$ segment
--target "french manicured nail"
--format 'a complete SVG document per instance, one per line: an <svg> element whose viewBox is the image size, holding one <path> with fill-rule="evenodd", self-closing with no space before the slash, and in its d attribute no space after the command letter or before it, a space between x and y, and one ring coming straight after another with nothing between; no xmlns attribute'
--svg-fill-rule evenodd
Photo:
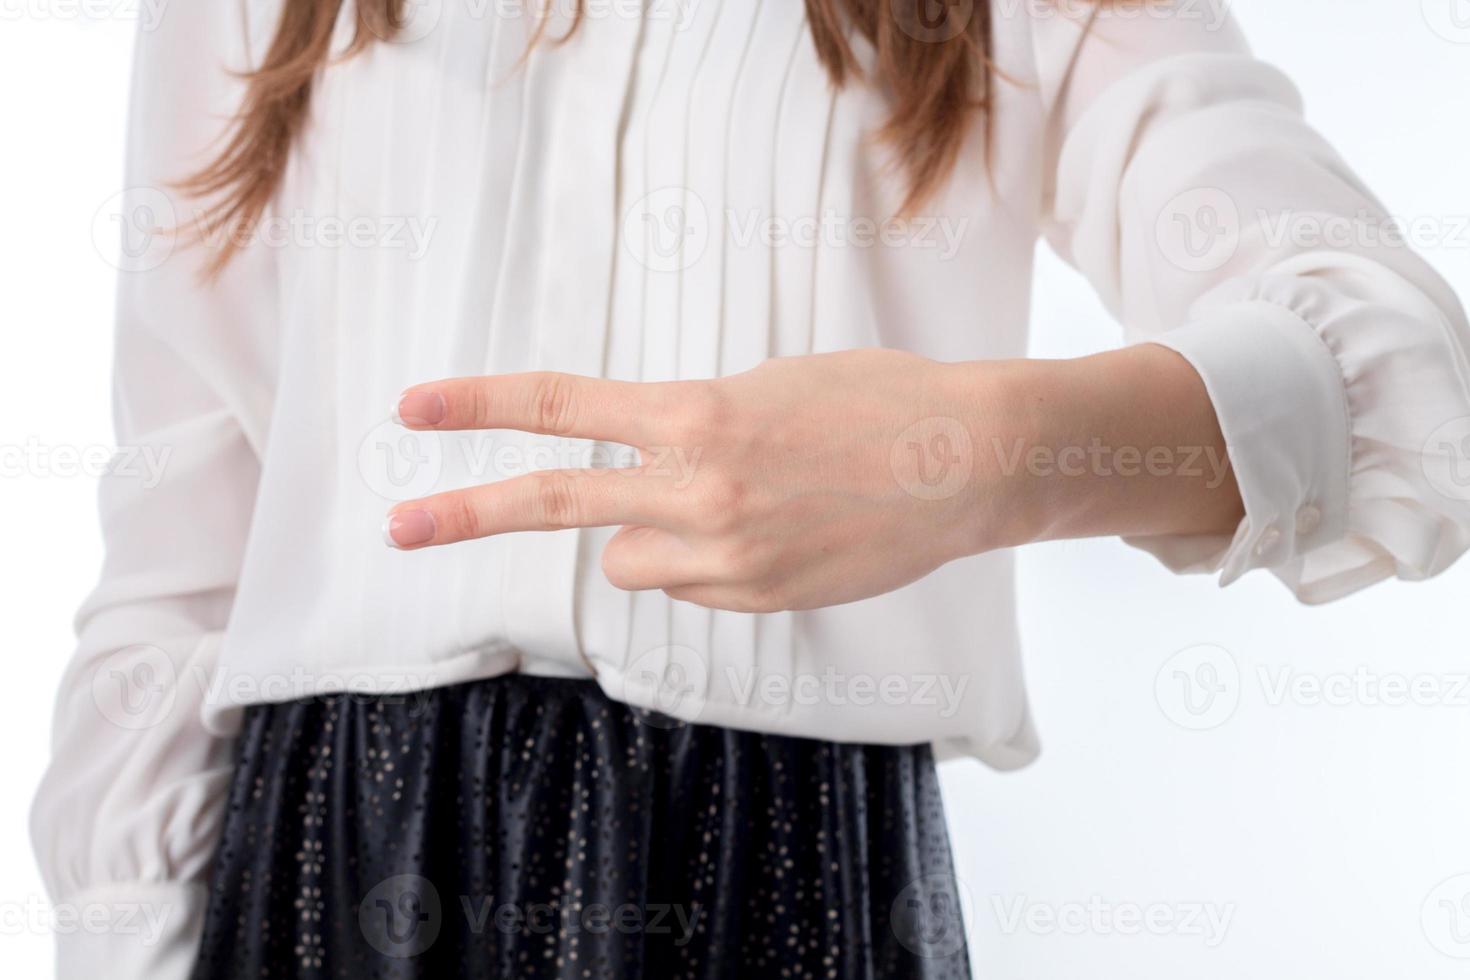
<svg viewBox="0 0 1470 980"><path fill-rule="evenodd" d="M407 392L400 396L394 407L394 419L401 424L422 425L437 425L445 419L447 412L445 400L441 394L434 392Z"/></svg>
<svg viewBox="0 0 1470 980"><path fill-rule="evenodd" d="M421 510L408 510L391 514L385 522L383 528L385 543L392 547L406 548L425 544L433 539L435 532L435 523L431 513Z"/></svg>

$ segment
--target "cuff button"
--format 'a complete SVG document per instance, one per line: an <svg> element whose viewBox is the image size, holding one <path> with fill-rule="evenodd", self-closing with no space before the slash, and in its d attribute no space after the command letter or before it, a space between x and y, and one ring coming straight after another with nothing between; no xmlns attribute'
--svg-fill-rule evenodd
<svg viewBox="0 0 1470 980"><path fill-rule="evenodd" d="M1298 535L1304 536L1311 535L1320 527L1322 520L1322 513L1316 506L1308 504L1300 508L1296 515L1295 528Z"/></svg>

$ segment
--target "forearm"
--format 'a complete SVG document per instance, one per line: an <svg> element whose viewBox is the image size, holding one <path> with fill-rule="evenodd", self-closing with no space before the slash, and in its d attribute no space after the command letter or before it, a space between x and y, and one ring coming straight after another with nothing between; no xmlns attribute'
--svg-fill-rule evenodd
<svg viewBox="0 0 1470 980"><path fill-rule="evenodd" d="M1213 407L1199 375L1183 357L1161 345L1146 344L1069 360L1018 360L993 364L958 365L976 394L970 422L977 468L993 477L976 483L981 494L1003 487L1007 527L1000 542L982 531L976 537L989 544L1016 545L1033 541L1091 536L1231 533L1244 514L1241 499ZM995 521L994 501L976 501L979 520Z"/></svg>
<svg viewBox="0 0 1470 980"><path fill-rule="evenodd" d="M405 392L397 414L410 429L511 429L635 445L648 461L613 478L594 470L542 471L398 504L385 527L389 545L417 549L512 532L621 525L602 553L603 570L614 585L630 590L663 589L677 599L743 612L820 608L891 592L964 555L1055 537L1229 532L1242 509L1209 398L1190 364L1167 348L1147 346L1071 361L1015 360L944 364L907 352L872 349L768 360L749 372L712 380L649 384L541 373L434 381ZM690 461L687 471L667 465L670 457Z"/></svg>

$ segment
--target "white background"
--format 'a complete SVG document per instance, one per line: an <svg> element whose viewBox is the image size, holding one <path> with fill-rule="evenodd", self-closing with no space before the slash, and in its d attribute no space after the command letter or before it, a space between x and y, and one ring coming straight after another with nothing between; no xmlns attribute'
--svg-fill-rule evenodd
<svg viewBox="0 0 1470 980"><path fill-rule="evenodd" d="M1446 978L1470 975L1470 876L1470 805L1470 663L1463 626L1470 562L1427 585L1389 584L1326 608L1304 609L1261 572L1223 592L1207 579L1177 579L1115 541L1028 548L1023 559L1023 625L1033 700L1046 748L1040 763L1005 777L962 762L943 771L958 871L972 900L970 935L978 976L989 980L1285 978ZM90 17L72 0L0 0L0 448L7 451L0 477L0 588L5 616L5 704L0 716L0 960L8 977L46 976L51 958L44 899L26 839L26 807L44 765L51 698L71 643L69 615L92 583L100 560L91 477L17 464L11 448L108 446L108 368L112 270L93 243L96 210L120 188L123 121L136 0L87 0ZM1238 0L1234 5L1258 51L1295 75L1313 118L1399 217L1437 222L1442 243L1425 251L1464 296L1470 289L1470 87L1470 2L1460 0ZM1077 279L1044 256L1036 292L1037 355L1063 356L1115 345L1119 335ZM1383 695L1394 681L1416 681L1428 695L1409 705ZM1218 679L1214 702L1196 682ZM1309 696L1318 681L1333 694Z"/></svg>

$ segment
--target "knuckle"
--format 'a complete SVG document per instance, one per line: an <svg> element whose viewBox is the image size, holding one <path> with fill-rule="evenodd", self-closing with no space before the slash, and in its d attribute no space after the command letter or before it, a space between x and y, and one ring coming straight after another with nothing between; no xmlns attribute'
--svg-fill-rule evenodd
<svg viewBox="0 0 1470 980"><path fill-rule="evenodd" d="M743 525L749 490L743 478L732 473L716 472L709 475L696 500L696 520L703 529L722 534L733 532Z"/></svg>
<svg viewBox="0 0 1470 980"><path fill-rule="evenodd" d="M463 407L468 411L471 423L477 426L487 426L495 424L495 410L491 393L491 385L486 383L471 383L464 387L467 404Z"/></svg>
<svg viewBox="0 0 1470 980"><path fill-rule="evenodd" d="M783 590L778 586L770 584L753 586L745 594L744 603L747 607L746 611L756 613L772 613L785 610L787 606Z"/></svg>
<svg viewBox="0 0 1470 980"><path fill-rule="evenodd" d="M716 504L735 521L744 513L750 502L750 485L747 479L738 473L726 471L714 474L712 485L712 495Z"/></svg>
<svg viewBox="0 0 1470 980"><path fill-rule="evenodd" d="M703 503L703 498L696 492L689 489L674 492L668 506L669 518L681 527L693 530L704 530L708 528L706 510Z"/></svg>
<svg viewBox="0 0 1470 980"><path fill-rule="evenodd" d="M571 379L564 374L546 373L538 376L532 390L532 411L535 422L543 432L553 435L567 435L575 428L576 410L575 386Z"/></svg>
<svg viewBox="0 0 1470 980"><path fill-rule="evenodd" d="M718 574L722 579L729 581L751 581L759 578L769 570L770 564L768 550L757 542L747 539L741 538L733 541L724 547L717 560Z"/></svg>
<svg viewBox="0 0 1470 980"><path fill-rule="evenodd" d="M694 382L680 392L680 400L677 412L678 423L677 430L681 443L686 446L699 444L708 439L715 433L723 432L733 421L733 413L729 401L714 382Z"/></svg>
<svg viewBox="0 0 1470 980"><path fill-rule="evenodd" d="M444 499L440 512L451 534L457 538L476 538L482 535L485 522L481 509L469 494L455 494Z"/></svg>
<svg viewBox="0 0 1470 980"><path fill-rule="evenodd" d="M550 529L563 529L577 526L578 510L578 501L575 481L565 474L553 473L540 477L535 488L535 517L539 524Z"/></svg>

